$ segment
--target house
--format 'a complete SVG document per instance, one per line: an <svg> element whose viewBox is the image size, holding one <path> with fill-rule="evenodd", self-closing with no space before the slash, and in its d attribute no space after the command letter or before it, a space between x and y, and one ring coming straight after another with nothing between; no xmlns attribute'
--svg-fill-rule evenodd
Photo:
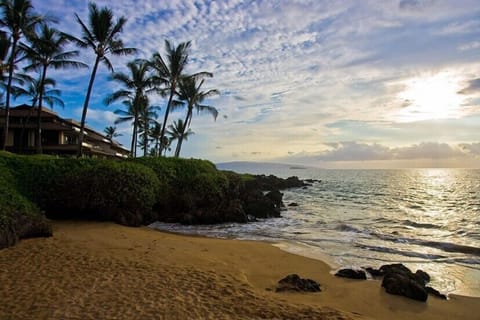
<svg viewBox="0 0 480 320"><path fill-rule="evenodd" d="M78 147L80 131L80 124L72 119L64 119L58 116L58 114L47 108L42 108L41 114L42 132L42 147L43 153L63 156L76 155L78 151ZM31 154L36 152L35 141L37 129L37 116L38 108L33 108L27 105L21 105L10 109L9 128L6 147L7 151L16 153ZM131 152L118 143L108 138L105 135L85 126L84 132L83 153L88 156L93 156L107 158L125 158L129 156ZM0 136L3 136L3 132L5 123L5 110L0 108Z"/></svg>

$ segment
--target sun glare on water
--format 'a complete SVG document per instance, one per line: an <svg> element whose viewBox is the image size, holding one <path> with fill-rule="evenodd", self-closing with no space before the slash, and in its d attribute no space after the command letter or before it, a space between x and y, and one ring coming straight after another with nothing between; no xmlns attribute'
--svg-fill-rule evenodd
<svg viewBox="0 0 480 320"><path fill-rule="evenodd" d="M395 117L400 121L405 122L410 122L426 120L434 120L452 118L458 118L462 115L460 108L464 101L464 97L457 92L461 89L460 80L457 76L445 72L433 75L414 78L405 82L405 88L398 96L403 105L403 107Z"/></svg>

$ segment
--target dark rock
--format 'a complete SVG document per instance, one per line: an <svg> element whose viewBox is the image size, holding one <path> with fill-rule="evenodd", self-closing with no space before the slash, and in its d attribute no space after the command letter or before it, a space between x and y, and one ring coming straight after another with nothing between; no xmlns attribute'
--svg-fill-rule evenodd
<svg viewBox="0 0 480 320"><path fill-rule="evenodd" d="M16 244L21 239L37 237L48 237L52 236L52 228L49 222L43 215L23 214L19 213L13 217L11 222L0 227L0 249L12 246Z"/></svg>
<svg viewBox="0 0 480 320"><path fill-rule="evenodd" d="M293 202L287 205L290 207L298 207L299 205L297 203Z"/></svg>
<svg viewBox="0 0 480 320"><path fill-rule="evenodd" d="M379 270L381 275L384 275L391 272L398 273L407 273L412 274L411 270L402 264L390 264L388 265L382 265Z"/></svg>
<svg viewBox="0 0 480 320"><path fill-rule="evenodd" d="M361 279L366 280L367 278L366 274L364 270L357 270L349 269L345 268L347 269L342 269L338 270L335 274L335 276L347 278L352 279Z"/></svg>
<svg viewBox="0 0 480 320"><path fill-rule="evenodd" d="M370 267L365 267L367 268L362 268L367 272L373 277L380 277L384 274L378 269L377 269Z"/></svg>
<svg viewBox="0 0 480 320"><path fill-rule="evenodd" d="M426 289L428 293L437 297L441 299L447 300L447 296L441 293L437 290L431 287L427 286Z"/></svg>
<svg viewBox="0 0 480 320"><path fill-rule="evenodd" d="M305 279L301 278L296 274L290 274L284 278L279 281L275 292L289 291L304 292L321 292L320 285L316 281L309 279Z"/></svg>
<svg viewBox="0 0 480 320"><path fill-rule="evenodd" d="M246 214L254 216L258 218L265 218L280 217L280 209L273 200L266 196L259 190L253 190L243 196L242 203L243 208Z"/></svg>
<svg viewBox="0 0 480 320"><path fill-rule="evenodd" d="M424 285L430 282L430 278L429 274L425 272L422 270L417 270L415 273L415 275L419 282L422 282Z"/></svg>
<svg viewBox="0 0 480 320"><path fill-rule="evenodd" d="M424 285L416 281L415 277L413 277L406 273L397 273L392 272L385 274L382 283L382 287L384 287L387 293L397 295L401 295L415 300L422 301L426 301L428 297L427 291Z"/></svg>
<svg viewBox="0 0 480 320"><path fill-rule="evenodd" d="M387 293L404 296L419 301L426 301L428 297L427 288L426 290L423 275L421 276L414 274L406 267L402 264L383 265L380 270L384 275L382 283L382 287L384 287Z"/></svg>
<svg viewBox="0 0 480 320"><path fill-rule="evenodd" d="M250 216L245 213L242 203L239 199L236 199L229 201L227 208L223 210L224 214L224 221L238 222L241 223L247 222L254 221L256 220L254 216Z"/></svg>
<svg viewBox="0 0 480 320"><path fill-rule="evenodd" d="M280 208L284 206L282 199L283 197L283 193L282 193L278 190L274 190L269 192L265 195L265 196L271 200L275 206L275 207Z"/></svg>
<svg viewBox="0 0 480 320"><path fill-rule="evenodd" d="M281 190L291 188L301 187L305 185L303 181L298 178L299 177L294 176L284 179L277 177L273 175L265 176L267 175L257 175L254 180L249 182L249 187L254 186L254 187L264 191Z"/></svg>

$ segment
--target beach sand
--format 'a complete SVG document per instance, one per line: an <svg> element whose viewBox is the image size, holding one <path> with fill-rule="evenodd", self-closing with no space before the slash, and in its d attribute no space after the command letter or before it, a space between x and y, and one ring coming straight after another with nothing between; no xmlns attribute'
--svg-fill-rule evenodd
<svg viewBox="0 0 480 320"><path fill-rule="evenodd" d="M53 222L54 237L22 240L17 246L0 251L0 319L236 319L466 319L480 319L480 299L456 296L447 301L431 297L424 303L386 294L378 281L359 281L336 278L330 274L330 268L323 262L290 254L266 243L215 239L170 234L145 228L131 228L109 223L81 222ZM313 279L321 283L322 293L276 293L274 289L278 280L291 273Z"/></svg>

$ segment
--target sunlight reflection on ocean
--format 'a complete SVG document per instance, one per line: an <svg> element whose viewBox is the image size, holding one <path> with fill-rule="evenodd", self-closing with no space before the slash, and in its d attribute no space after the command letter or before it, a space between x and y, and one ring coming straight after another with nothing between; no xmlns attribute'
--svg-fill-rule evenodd
<svg viewBox="0 0 480 320"><path fill-rule="evenodd" d="M480 296L480 170L460 169L359 170L337 170L303 169L275 166L269 169L262 167L260 172L254 168L235 170L241 172L273 174L284 177L295 175L305 179L320 179L307 189L292 189L284 192L284 203L297 202L299 207L289 207L281 218L246 224L229 224L210 226L188 226L157 224L156 227L165 230L221 237L275 241L285 241L280 247L298 254L325 259L335 266L379 266L386 263L402 262L412 269L422 268L432 276L431 285L446 293Z"/></svg>

